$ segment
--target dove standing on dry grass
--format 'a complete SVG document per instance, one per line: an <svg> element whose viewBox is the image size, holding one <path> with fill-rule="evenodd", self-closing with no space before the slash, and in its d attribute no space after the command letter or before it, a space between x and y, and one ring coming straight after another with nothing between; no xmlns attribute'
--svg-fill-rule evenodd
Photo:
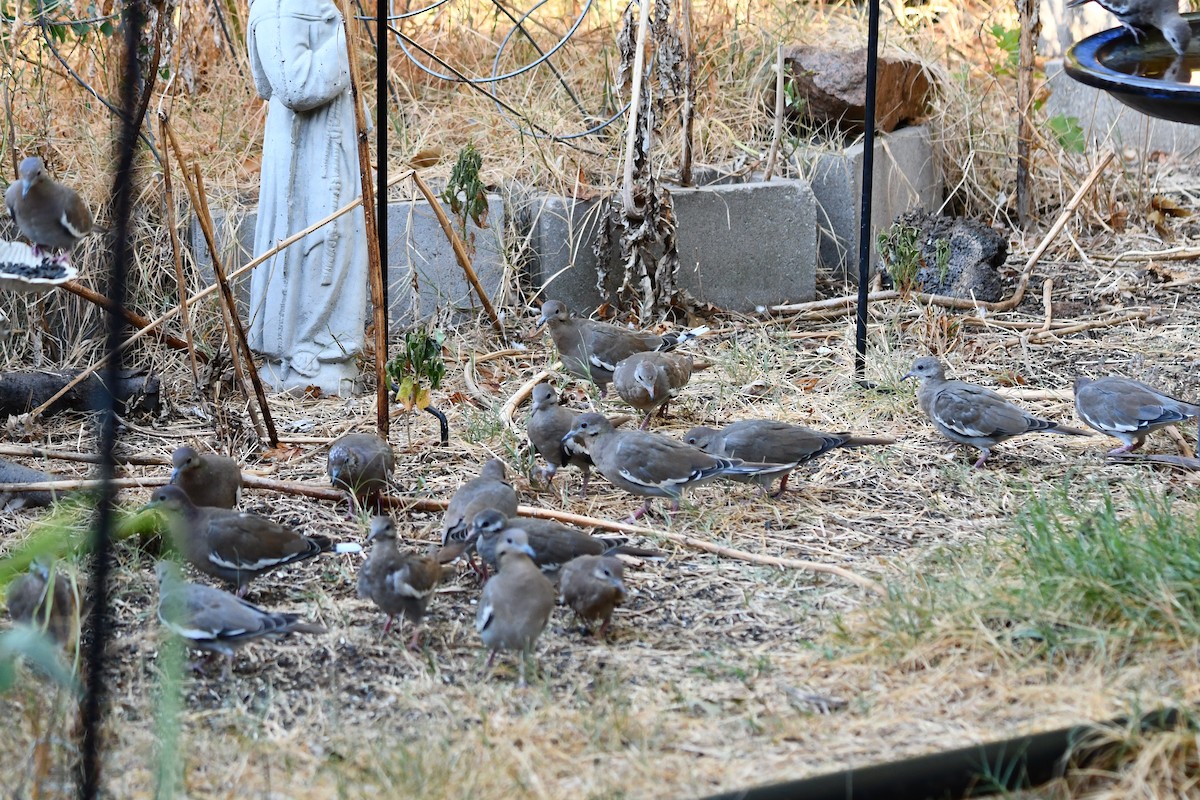
<svg viewBox="0 0 1200 800"><path fill-rule="evenodd" d="M622 554L643 558L660 558L664 555L661 551L632 547L625 544L626 539L608 540L594 537L580 530L548 519L524 518L510 519L497 510L487 510L476 515L473 525L473 537L476 549L484 563L493 568L497 567L496 548L504 533L513 528L520 528L526 535L526 540L533 552L532 559L537 566L547 573L554 573L564 564L581 555Z"/></svg>
<svg viewBox="0 0 1200 800"><path fill-rule="evenodd" d="M388 616L382 634L389 633L395 615L401 615L414 624L414 631L408 645L410 649L418 649L420 625L430 601L443 576L442 566L435 558L399 551L394 523L389 516L373 517L367 542L374 544L367 559L360 569L357 584L358 597L371 600Z"/></svg>
<svg viewBox="0 0 1200 800"><path fill-rule="evenodd" d="M1142 32L1149 28L1156 28L1162 32L1164 38L1178 55L1184 55L1192 38L1190 24L1180 14L1177 0L1096 0L1097 4L1114 14L1125 28L1131 32L1136 42L1140 41ZM1092 0L1072 0L1066 5L1070 7L1078 7Z"/></svg>
<svg viewBox="0 0 1200 800"><path fill-rule="evenodd" d="M200 454L191 446L184 446L175 450L172 456L173 469L169 481L183 490L194 505L231 509L238 505L242 486L241 472L238 463L232 458L215 454Z"/></svg>
<svg viewBox="0 0 1200 800"><path fill-rule="evenodd" d="M326 629L318 625L301 621L298 614L268 612L220 589L187 582L180 578L174 565L161 560L156 566L159 589L158 617L164 626L184 639L192 647L226 656L225 675L229 674L234 651L255 639L268 638L274 639L292 633L325 633Z"/></svg>
<svg viewBox="0 0 1200 800"><path fill-rule="evenodd" d="M146 508L163 508L167 514L172 541L184 558L201 572L235 586L239 596L244 596L251 580L274 569L328 552L351 553L362 552L359 544L335 543L323 535L302 536L285 526L254 514L218 508L195 506L178 486L167 485L156 490Z"/></svg>
<svg viewBox="0 0 1200 800"><path fill-rule="evenodd" d="M585 624L600 620L601 625L596 635L602 639L606 636L614 610L626 600L627 592L623 580L623 566L620 560L610 556L584 555L573 559L562 568L559 583L561 600L572 609Z"/></svg>
<svg viewBox="0 0 1200 800"><path fill-rule="evenodd" d="M576 415L559 405L559 398L553 387L545 383L540 383L532 390L532 410L527 422L527 435L536 452L548 463L542 470L542 476L547 483L551 483L558 469L569 464L578 467L582 473L581 497L587 495L592 459L570 442L564 443L564 437L570 429Z"/></svg>
<svg viewBox="0 0 1200 800"><path fill-rule="evenodd" d="M690 380L693 370L693 359L689 355L666 352L650 352L627 357L618 364L614 373L613 383L618 395L630 405L645 413L640 428L646 429L653 413L675 398Z"/></svg>
<svg viewBox="0 0 1200 800"><path fill-rule="evenodd" d="M359 507L365 507L369 502L376 510L380 510L380 497L387 491L395 462L394 450L387 441L375 434L367 433L351 433L342 436L331 444L326 467L333 487L344 489L351 494Z"/></svg>
<svg viewBox="0 0 1200 800"><path fill-rule="evenodd" d="M680 498L686 489L719 478L774 476L787 472L791 467L787 465L752 463L709 455L696 448L663 435L642 431L619 431L601 414L589 413L578 416L567 436L579 439L593 460L598 471L617 487L647 499L630 519L637 520L650 510L651 499L655 497L671 498L673 511L678 510Z"/></svg>
<svg viewBox="0 0 1200 800"><path fill-rule="evenodd" d="M994 445L1025 433L1042 432L1070 435L1089 436L1088 432L1033 416L989 389L960 381L946 379L943 366L936 357L920 357L903 379L916 378L921 382L917 394L920 407L941 434L950 440L974 447L982 452L974 466L981 469Z"/></svg>
<svg viewBox="0 0 1200 800"><path fill-rule="evenodd" d="M1129 453L1142 447L1149 433L1165 426L1200 418L1200 405L1176 399L1138 381L1116 376L1109 376L1094 380L1076 375L1074 386L1075 403L1078 415L1088 426L1103 434L1116 438L1124 443L1122 447L1111 450L1110 455Z"/></svg>
<svg viewBox="0 0 1200 800"><path fill-rule="evenodd" d="M554 585L541 573L532 560L533 553L523 530L511 527L503 535L495 548L500 571L484 586L478 605L476 627L485 646L491 651L487 664L489 670L498 651L521 650L519 665L519 686L526 686L525 662L548 621L556 600Z"/></svg>
<svg viewBox="0 0 1200 800"><path fill-rule="evenodd" d="M659 335L644 331L638 331L599 321L577 317L562 301L550 300L543 304L537 323L538 327L547 326L565 368L573 374L595 383L604 394L618 364L629 356L642 352L670 350L685 342L699 337L709 331L705 326L678 334Z"/></svg>
<svg viewBox="0 0 1200 800"><path fill-rule="evenodd" d="M21 161L18 172L19 179L7 188L4 201L20 232L34 245L35 254L42 250L63 251L58 258L66 262L70 251L78 241L91 231L93 224L92 216L86 205L74 190L50 178L40 157L30 156Z"/></svg>
<svg viewBox="0 0 1200 800"><path fill-rule="evenodd" d="M455 542L469 547L472 542L472 525L477 514L493 508L507 516L516 517L518 502L515 490L506 480L506 468L501 460L492 458L482 466L479 476L467 481L456 491L446 509L443 519L441 543L444 548Z"/></svg>
<svg viewBox="0 0 1200 800"><path fill-rule="evenodd" d="M694 427L685 434L684 439L686 443L712 455L743 459L747 461L786 464L793 469L835 449L894 444L895 438L860 436L849 433L826 433L798 425L772 420L743 420L726 426L718 430L703 426ZM783 475L775 496L784 493L791 470ZM774 479L774 475L763 478L750 478L761 483L765 492Z"/></svg>
<svg viewBox="0 0 1200 800"><path fill-rule="evenodd" d="M51 578L51 568L39 560L30 564L28 573L14 580L9 587L6 600L9 613L15 623L25 624L44 631L60 646L69 646L78 628L79 620L77 597L69 579L56 567Z"/></svg>

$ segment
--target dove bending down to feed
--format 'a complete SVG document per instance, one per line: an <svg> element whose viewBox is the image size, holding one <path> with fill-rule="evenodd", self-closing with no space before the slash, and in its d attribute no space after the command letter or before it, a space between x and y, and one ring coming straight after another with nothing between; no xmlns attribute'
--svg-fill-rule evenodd
<svg viewBox="0 0 1200 800"><path fill-rule="evenodd" d="M387 441L375 434L367 433L349 433L332 442L328 456L327 467L331 482L334 487L346 489L361 507L370 502L378 510L380 506L379 497L387 491L395 462L394 450Z"/></svg>
<svg viewBox="0 0 1200 800"><path fill-rule="evenodd" d="M553 387L545 383L540 383L532 390L532 410L527 421L526 429L529 440L536 452L548 463L542 470L542 476L547 483L551 483L558 469L570 465L578 467L582 474L581 496L587 495L592 460L586 453L582 452L574 442L564 442L564 438L570 429L576 415L559 405L559 398Z"/></svg>
<svg viewBox="0 0 1200 800"><path fill-rule="evenodd" d="M791 469L790 465L753 463L706 454L697 448L663 435L644 431L619 431L603 416L592 412L578 416L567 436L579 439L593 460L598 471L618 488L646 498L644 504L630 518L636 520L649 511L652 497L669 497L672 501L672 511L678 510L680 498L686 489L719 478L779 476Z"/></svg>
<svg viewBox="0 0 1200 800"><path fill-rule="evenodd" d="M585 624L600 620L601 625L596 635L602 639L606 636L614 610L626 600L627 592L623 580L623 566L620 560L610 556L584 555L571 560L562 568L559 581L561 601L570 607Z"/></svg>
<svg viewBox="0 0 1200 800"><path fill-rule="evenodd" d="M683 436L686 443L712 455L743 459L747 461L786 464L790 470L783 474L776 497L785 491L791 469L817 458L835 449L894 444L896 439L886 437L858 436L848 432L828 433L793 424L772 420L743 420L726 426L718 430L703 426L694 427ZM765 491L774 480L774 475L741 479L758 481Z"/></svg>
<svg viewBox="0 0 1200 800"><path fill-rule="evenodd" d="M1109 376L1094 380L1076 375L1074 387L1076 409L1079 416L1088 426L1103 434L1116 438L1123 442L1123 446L1110 451L1109 455L1118 455L1135 451L1141 447L1149 433L1165 426L1200 418L1200 405L1176 399L1138 381L1116 376Z"/></svg>
<svg viewBox="0 0 1200 800"><path fill-rule="evenodd" d="M491 651L487 664L490 670L497 653L502 650L521 650L519 665L519 686L526 686L525 662L548 621L556 599L555 588L532 561L533 552L528 543L526 535L520 528L511 528L504 532L496 547L496 557L500 566L497 575L487 582L480 597L475 624L485 646Z"/></svg>
<svg viewBox="0 0 1200 800"><path fill-rule="evenodd" d="M483 464L479 476L463 483L452 497L444 514L441 541L443 548L456 543L467 549L472 545L472 525L477 514L493 508L508 517L516 517L518 504L516 492L506 481L506 468L501 460L494 458Z"/></svg>
<svg viewBox="0 0 1200 800"><path fill-rule="evenodd" d="M685 342L703 336L709 329L704 326L678 334L657 335L646 331L633 330L609 323L578 317L562 301L550 300L543 304L537 323L538 327L547 326L566 370L577 376L594 382L604 394L619 363L633 354L654 351L668 351Z"/></svg>
<svg viewBox="0 0 1200 800"><path fill-rule="evenodd" d="M915 378L920 381L917 397L920 407L940 433L950 440L977 448L982 453L974 466L981 469L995 444L1026 433L1043 432L1068 435L1089 436L1088 432L1033 416L989 389L957 380L946 380L942 363L936 357L920 357L903 379Z"/></svg>
<svg viewBox="0 0 1200 800"><path fill-rule="evenodd" d="M321 535L302 536L285 526L258 515L218 508L195 506L178 486L169 485L159 488L152 497L146 508L161 508L166 512L172 541L183 557L199 571L235 586L242 597L253 579L281 566L308 559L327 552L346 553L361 552L361 546L351 543L336 543Z"/></svg>
<svg viewBox="0 0 1200 800"><path fill-rule="evenodd" d="M389 633L394 618L400 614L416 626L409 644L409 649L417 649L421 622L432 597L443 577L442 565L430 556L400 552L394 525L390 517L377 515L371 521L368 543L374 543L369 555L360 570L357 583L357 597L371 600L388 616L382 634Z"/></svg>
<svg viewBox="0 0 1200 800"><path fill-rule="evenodd" d="M501 511L487 510L476 515L473 526L475 547L484 563L493 568L497 567L496 548L506 531L517 528L522 530L533 553L531 557L536 565L546 573L555 573L566 563L582 555L621 554L644 558L661 558L664 554L660 551L627 546L625 539L607 540L594 537L580 530L548 519L530 518L508 518Z"/></svg>
<svg viewBox="0 0 1200 800"><path fill-rule="evenodd" d="M14 623L24 624L44 631L60 646L69 645L78 626L78 608L77 597L70 580L56 567L51 578L51 567L37 560L29 565L29 572L10 583L6 599L7 606Z"/></svg>
<svg viewBox="0 0 1200 800"><path fill-rule="evenodd" d="M649 352L626 357L617 366L612 379L618 396L645 415L639 428L646 429L653 413L676 397L689 381L693 371L693 360L691 356L668 352Z"/></svg>
<svg viewBox="0 0 1200 800"><path fill-rule="evenodd" d="M158 618L164 626L181 637L193 648L225 655L227 675L235 651L253 640L265 638L274 639L292 633L326 633L326 628L302 621L298 614L269 612L225 591L211 587L187 582L180 578L174 565L160 560L155 568L159 584Z"/></svg>
<svg viewBox="0 0 1200 800"><path fill-rule="evenodd" d="M1123 26L1131 32L1136 42L1140 41L1142 32L1150 28L1155 28L1161 31L1164 38L1177 55L1184 55L1191 40L1191 29L1189 23L1180 14L1177 0L1094 0L1102 7L1116 16ZM1092 0L1071 0L1066 6L1075 8Z"/></svg>
<svg viewBox="0 0 1200 800"><path fill-rule="evenodd" d="M92 216L86 205L74 190L50 178L40 157L30 156L21 161L18 171L19 179L8 187L5 194L6 205L20 232L33 244L35 253L40 255L40 250L63 251L59 258L65 261L74 245L91 231L93 224Z"/></svg>
<svg viewBox="0 0 1200 800"><path fill-rule="evenodd" d="M184 446L175 450L172 456L173 469L169 481L183 490L194 505L232 509L238 505L242 486L241 472L238 463L232 458L215 454L200 454L191 446Z"/></svg>

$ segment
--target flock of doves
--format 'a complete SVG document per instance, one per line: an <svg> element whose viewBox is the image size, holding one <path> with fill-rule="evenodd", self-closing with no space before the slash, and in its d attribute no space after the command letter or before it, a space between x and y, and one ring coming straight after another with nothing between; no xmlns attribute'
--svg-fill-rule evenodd
<svg viewBox="0 0 1200 800"><path fill-rule="evenodd" d="M779 478L779 495L793 469L837 448L893 444L895 439L823 432L775 420L742 420L718 429L694 427L681 440L646 430L653 413L675 397L692 375L693 359L673 350L707 332L705 328L663 336L577 316L554 299L543 304L537 325L547 327L566 371L595 383L603 394L610 388L645 415L640 429L624 430L599 413L575 414L559 405L557 392L546 382L535 386L526 431L532 447L546 462L541 478L551 484L558 469L571 465L582 470L584 495L593 468L613 485L646 500L631 518L645 515L653 498L669 498L675 511L685 490L718 478L757 482L764 495ZM425 611L450 562L463 557L483 584L474 624L493 661L498 651L520 651L520 682L524 685L526 661L558 601L570 607L585 624L600 622L598 636L606 635L615 608L627 598L621 555L655 559L663 553L629 546L624 540L596 537L552 520L518 517L518 499L501 460L491 459L455 492L443 516L440 548L426 553L401 550L393 520L382 514L372 517L367 542L373 548L360 568L356 590L386 613L385 635L398 615L415 627L409 646L417 648ZM225 655L227 672L235 650L253 639L324 630L294 614L267 611L243 600L251 581L271 570L329 552L358 553L362 547L313 534L302 535L268 518L237 510L242 475L236 460L183 447L174 452L171 484L156 490L147 506L165 513L169 537L181 557L198 571L230 586L237 594L183 580L172 562L158 563L160 622L197 648ZM920 357L904 377L919 379L918 405L943 437L978 449L980 469L995 444L1035 431L1081 436L1091 433L1032 415L987 388L947 378L937 357ZM1200 405L1178 400L1130 378L1075 379L1077 414L1088 426L1123 442L1112 454L1136 451L1155 428L1200 418ZM395 464L391 445L372 433L348 433L332 443L328 455L329 480L361 508L379 511ZM78 604L71 583L39 562L9 590L8 605L14 619L40 625L64 641Z"/></svg>

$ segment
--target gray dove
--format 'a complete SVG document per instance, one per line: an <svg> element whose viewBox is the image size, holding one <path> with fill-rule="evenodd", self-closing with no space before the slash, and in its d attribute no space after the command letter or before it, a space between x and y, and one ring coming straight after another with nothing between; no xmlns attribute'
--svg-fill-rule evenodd
<svg viewBox="0 0 1200 800"><path fill-rule="evenodd" d="M1123 377L1110 376L1092 380L1082 376L1076 376L1074 386L1076 410L1080 418L1090 427L1101 433L1119 439L1125 445L1110 451L1110 456L1128 453L1141 448L1150 432L1169 425L1200 418L1200 406L1168 396L1143 383Z"/></svg>

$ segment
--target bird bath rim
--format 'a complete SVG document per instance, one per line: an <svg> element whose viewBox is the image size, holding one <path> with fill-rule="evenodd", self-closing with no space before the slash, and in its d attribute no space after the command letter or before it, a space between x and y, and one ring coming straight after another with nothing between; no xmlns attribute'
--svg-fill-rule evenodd
<svg viewBox="0 0 1200 800"><path fill-rule="evenodd" d="M1143 42L1139 44L1128 29L1119 27L1100 32L1075 43L1068 51L1065 58L1065 70L1073 79L1106 92L1119 101L1149 116L1187 124L1200 124L1200 86L1127 73L1109 66L1119 59L1136 63L1145 62L1147 56L1175 55L1157 32L1143 36ZM1193 41L1200 40L1200 13L1183 14L1193 32ZM1196 57L1194 45L1185 57ZM1141 58L1131 59L1130 55L1136 52L1142 54Z"/></svg>

